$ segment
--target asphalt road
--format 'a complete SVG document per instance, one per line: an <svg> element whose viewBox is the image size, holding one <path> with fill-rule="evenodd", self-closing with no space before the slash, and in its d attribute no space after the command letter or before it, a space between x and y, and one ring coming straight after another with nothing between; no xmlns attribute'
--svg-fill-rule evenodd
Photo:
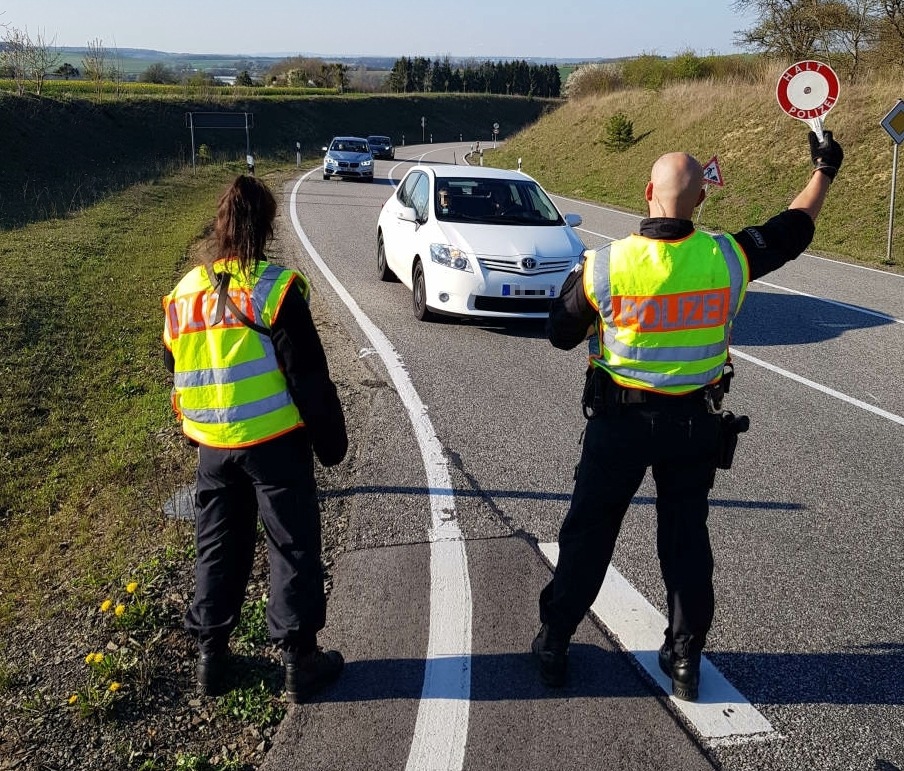
<svg viewBox="0 0 904 771"><path fill-rule="evenodd" d="M728 407L751 418L751 432L742 436L733 470L718 472L709 520L716 561L717 614L706 657L761 717L768 730L714 736L683 713L644 670L636 651L595 618L587 617L572 642L570 686L558 692L541 686L528 650L538 626L537 595L551 573L538 544L554 543L569 499L583 421L579 403L586 353L553 350L539 324L465 321L416 322L405 286L377 280L375 232L379 209L414 157L434 162L461 162L468 144L398 148L395 162L379 161L374 184L322 180L317 168L283 191L304 269L348 338L347 355L361 358L377 384L370 419L343 492L351 501L347 552L338 559L323 643L342 649L348 664L342 679L314 703L290 709L264 769L706 769L776 771L904 768L904 397L904 277L806 255L752 285L733 338L736 373ZM647 478L627 516L612 566L661 613L664 599L655 553L652 481ZM557 198L561 210L583 215L580 235L590 248L636 229L638 216L587 203Z"/></svg>

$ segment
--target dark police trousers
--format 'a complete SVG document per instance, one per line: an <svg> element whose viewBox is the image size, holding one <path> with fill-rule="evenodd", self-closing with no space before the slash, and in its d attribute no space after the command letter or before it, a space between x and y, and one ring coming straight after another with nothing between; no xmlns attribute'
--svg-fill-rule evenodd
<svg viewBox="0 0 904 771"><path fill-rule="evenodd" d="M650 466L656 484L657 550L666 591L669 623L665 636L680 656L701 651L714 615L713 560L707 526L708 495L714 481L718 436L719 417L709 414L700 393L689 397L659 397L647 404L609 404L601 413L588 421L571 504L560 530L558 563L552 581L541 591L540 618L562 636L570 637L598 594L610 562L625 513Z"/></svg>
<svg viewBox="0 0 904 771"><path fill-rule="evenodd" d="M270 579L266 614L270 638L279 644L311 649L316 643L316 633L325 626L326 605L321 560L321 527L311 447L304 429L298 429L255 446L238 449L222 449L200 446L196 494L196 586L194 600L186 614L185 627L203 650L224 650L230 633L237 626L254 558L258 515L263 526L268 551Z"/></svg>

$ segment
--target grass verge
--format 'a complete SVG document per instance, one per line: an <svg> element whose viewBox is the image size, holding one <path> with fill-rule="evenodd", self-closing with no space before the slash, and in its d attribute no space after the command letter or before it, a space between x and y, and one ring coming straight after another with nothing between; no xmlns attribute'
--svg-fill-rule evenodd
<svg viewBox="0 0 904 771"><path fill-rule="evenodd" d="M180 173L153 183L134 186L68 218L52 220L5 232L0 254L0 384L0 632L20 618L48 614L91 600L96 592L145 558L151 548L186 539L185 527L164 517L161 507L177 488L190 479L194 464L168 409L168 382L161 362L162 296L171 289L182 270L188 250L212 219L218 194L241 168L218 164Z"/></svg>

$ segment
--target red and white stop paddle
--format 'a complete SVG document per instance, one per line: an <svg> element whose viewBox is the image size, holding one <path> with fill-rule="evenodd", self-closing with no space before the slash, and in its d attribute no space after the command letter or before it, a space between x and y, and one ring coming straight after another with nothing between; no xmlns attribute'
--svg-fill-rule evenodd
<svg viewBox="0 0 904 771"><path fill-rule="evenodd" d="M823 118L836 103L839 93L839 78L830 66L819 61L807 60L793 64L784 71L780 77L776 89L776 96L779 104L785 113L808 124L816 134L819 141L823 141Z"/></svg>

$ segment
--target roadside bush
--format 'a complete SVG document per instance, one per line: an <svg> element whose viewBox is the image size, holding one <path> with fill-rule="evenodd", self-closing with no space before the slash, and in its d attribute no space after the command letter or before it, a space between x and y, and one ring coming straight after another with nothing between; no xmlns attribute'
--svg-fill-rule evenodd
<svg viewBox="0 0 904 771"><path fill-rule="evenodd" d="M569 99L580 98L596 94L604 94L616 91L624 86L619 66L609 63L591 63L578 66L575 70L570 73L563 88L563 95Z"/></svg>
<svg viewBox="0 0 904 771"><path fill-rule="evenodd" d="M628 60L622 63L622 76L626 85L635 87L656 90L660 89L666 82L668 78L668 60L664 57L651 54L646 54L636 58Z"/></svg>

